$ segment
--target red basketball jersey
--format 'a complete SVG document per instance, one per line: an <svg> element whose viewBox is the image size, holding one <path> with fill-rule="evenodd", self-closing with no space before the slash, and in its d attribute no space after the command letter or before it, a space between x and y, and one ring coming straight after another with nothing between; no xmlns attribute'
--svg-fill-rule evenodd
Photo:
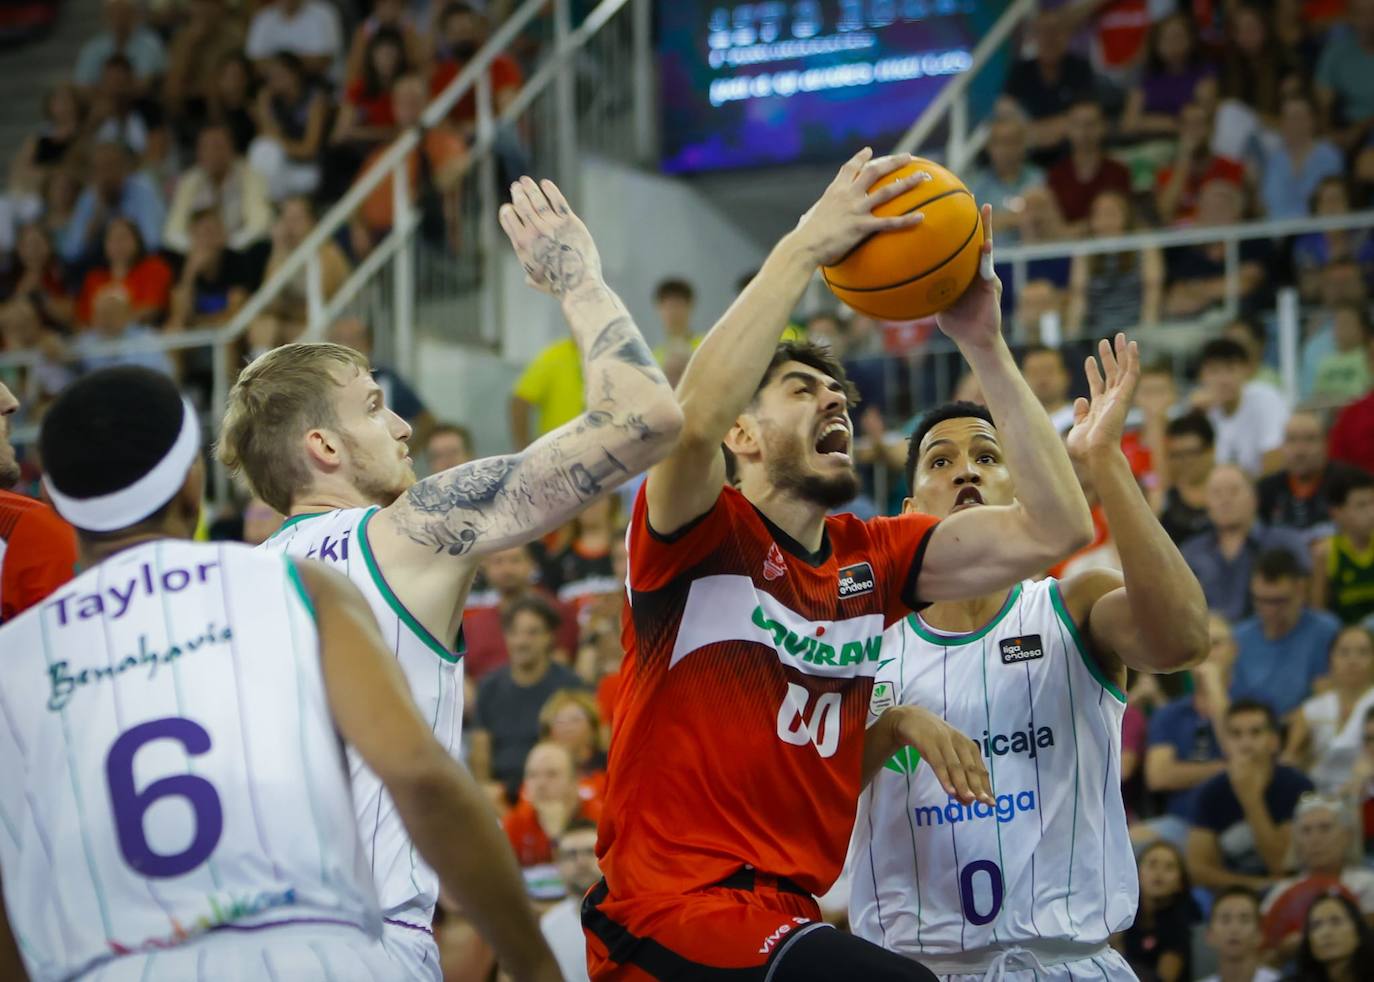
<svg viewBox="0 0 1374 982"><path fill-rule="evenodd" d="M828 517L821 551L812 555L760 514L739 492L726 487L708 513L671 536L659 536L648 524L644 490L637 497L629 538L629 601L623 620L625 652L598 846L601 867L613 897L680 893L715 883L745 866L789 879L818 895L827 891L841 870L860 792L862 751L873 676L890 653L883 650L883 630L911 610L922 553L937 519L922 514L862 521L851 515Z"/></svg>

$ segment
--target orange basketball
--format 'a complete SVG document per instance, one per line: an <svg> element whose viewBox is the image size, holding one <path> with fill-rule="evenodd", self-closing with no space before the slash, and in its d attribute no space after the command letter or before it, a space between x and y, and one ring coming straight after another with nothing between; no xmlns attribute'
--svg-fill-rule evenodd
<svg viewBox="0 0 1374 982"><path fill-rule="evenodd" d="M961 180L941 165L921 158L877 181L871 191L923 169L932 179L873 210L876 216L892 216L921 211L925 220L914 227L876 233L866 239L835 264L822 269L827 284L840 300L861 313L887 320L914 320L943 310L963 294L978 271L983 235L978 205Z"/></svg>

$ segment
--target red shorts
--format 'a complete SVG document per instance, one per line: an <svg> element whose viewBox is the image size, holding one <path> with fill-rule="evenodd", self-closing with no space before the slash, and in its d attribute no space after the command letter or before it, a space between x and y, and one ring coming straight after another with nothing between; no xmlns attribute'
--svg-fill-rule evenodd
<svg viewBox="0 0 1374 982"><path fill-rule="evenodd" d="M588 968L593 982L642 982L649 979L708 977L711 969L757 969L759 981L764 978L770 959L798 932L821 921L821 912L814 898L783 880L743 870L722 884L680 895L655 895L619 900L611 896L604 880L592 889L583 902L582 919L588 942Z"/></svg>

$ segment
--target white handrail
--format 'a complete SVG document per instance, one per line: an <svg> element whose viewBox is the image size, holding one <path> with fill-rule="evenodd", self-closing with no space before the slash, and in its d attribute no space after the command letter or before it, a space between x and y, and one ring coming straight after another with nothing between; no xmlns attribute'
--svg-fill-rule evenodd
<svg viewBox="0 0 1374 982"><path fill-rule="evenodd" d="M961 151L966 133L967 111L966 96L973 79L1006 41L1017 26L1037 9L1037 0L1015 0L974 48L969 68L948 81L898 142L893 152L911 153L924 146L945 114L955 114L953 120L962 120L965 126L951 128L961 130L957 134L951 133L950 154ZM967 161L948 159L948 165L957 169ZM956 135L960 146L955 145Z"/></svg>

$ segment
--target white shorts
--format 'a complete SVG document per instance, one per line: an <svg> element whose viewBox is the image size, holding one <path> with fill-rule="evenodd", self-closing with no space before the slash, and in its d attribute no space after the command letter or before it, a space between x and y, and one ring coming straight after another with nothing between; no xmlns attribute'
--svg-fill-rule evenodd
<svg viewBox="0 0 1374 982"><path fill-rule="evenodd" d="M247 978L267 982L393 982L397 969L382 947L357 929L327 925L293 925L244 930L221 929L171 949L119 957L101 964L80 977L85 982L141 982L145 980L176 980L180 982L241 982Z"/></svg>
<svg viewBox="0 0 1374 982"><path fill-rule="evenodd" d="M389 919L384 923L382 945L392 964L392 978L409 982L442 982L442 972L438 948L432 933L415 926Z"/></svg>
<svg viewBox="0 0 1374 982"><path fill-rule="evenodd" d="M1027 951L1009 947L999 973L996 965L983 972L972 974L937 974L941 982L983 982L988 979L1003 982L1113 982L1136 982L1137 977L1123 956L1109 945L1092 956L1049 964L1040 963Z"/></svg>

